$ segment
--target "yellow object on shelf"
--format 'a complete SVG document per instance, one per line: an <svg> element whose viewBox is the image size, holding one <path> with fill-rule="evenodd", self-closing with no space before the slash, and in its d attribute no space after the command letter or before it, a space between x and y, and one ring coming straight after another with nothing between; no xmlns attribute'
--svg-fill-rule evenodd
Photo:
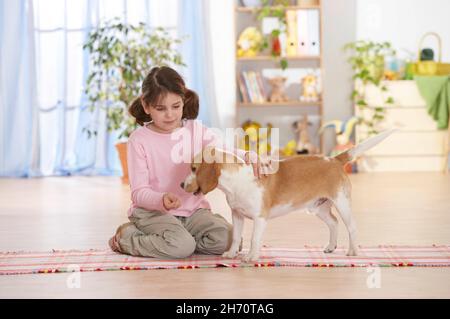
<svg viewBox="0 0 450 319"><path fill-rule="evenodd" d="M416 75L423 75L427 76L438 75L450 75L450 63L441 63L442 53L442 45L440 36L434 32L429 32L423 35L419 43L418 56L418 62L414 63L412 73ZM423 47L423 43L426 37L430 35L436 37L438 41L439 58L438 62L434 61L421 61L421 51Z"/></svg>
<svg viewBox="0 0 450 319"><path fill-rule="evenodd" d="M246 27L242 32L239 37L237 44L237 57L253 57L257 56L261 49L264 41L263 36L259 30L255 27Z"/></svg>
<svg viewBox="0 0 450 319"><path fill-rule="evenodd" d="M291 156L296 155L296 148L297 144L295 140L290 140L285 146L282 151L282 155L285 156Z"/></svg>

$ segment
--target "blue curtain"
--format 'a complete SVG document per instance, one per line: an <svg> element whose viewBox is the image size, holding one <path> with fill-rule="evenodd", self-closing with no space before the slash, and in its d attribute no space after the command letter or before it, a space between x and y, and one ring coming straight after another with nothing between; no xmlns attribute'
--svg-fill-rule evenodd
<svg viewBox="0 0 450 319"><path fill-rule="evenodd" d="M34 56L33 21L32 0L0 0L0 128L0 176L21 177L37 176L40 174L39 167L39 150L38 146L39 132L37 116L36 70Z"/></svg>
<svg viewBox="0 0 450 319"><path fill-rule="evenodd" d="M178 23L178 33L179 37L187 37L180 46L180 48L184 61L187 66L181 70L189 88L193 89L199 95L200 101L200 109L198 119L208 126L219 127L219 121L217 117L216 103L214 89L214 77L211 51L211 39L209 23L209 7L208 0L190 0L192 1L179 0L178 11L179 22Z"/></svg>

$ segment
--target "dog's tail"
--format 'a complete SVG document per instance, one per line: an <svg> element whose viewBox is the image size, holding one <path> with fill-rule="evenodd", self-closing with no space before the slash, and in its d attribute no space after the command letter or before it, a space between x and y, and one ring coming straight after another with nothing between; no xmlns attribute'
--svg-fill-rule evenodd
<svg viewBox="0 0 450 319"><path fill-rule="evenodd" d="M350 149L345 151L338 155L334 157L343 164L345 164L355 159L359 156L365 152L378 144L389 136L393 133L399 130L395 128L383 132L377 135L366 140Z"/></svg>

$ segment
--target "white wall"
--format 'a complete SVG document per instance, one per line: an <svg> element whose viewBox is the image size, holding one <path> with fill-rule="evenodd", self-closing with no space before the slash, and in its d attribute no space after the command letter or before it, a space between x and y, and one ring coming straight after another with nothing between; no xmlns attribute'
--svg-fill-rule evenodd
<svg viewBox="0 0 450 319"><path fill-rule="evenodd" d="M235 105L235 78L235 51L234 47L235 43L234 34L234 0L223 0L219 1L210 1L210 14L212 41L213 58L215 78L215 86L219 119L220 119L221 128L234 127Z"/></svg>
<svg viewBox="0 0 450 319"><path fill-rule="evenodd" d="M352 71L347 61L347 58L343 51L344 45L355 40L356 36L356 0L322 0L323 14L323 68L324 66L323 85L324 90L323 94L324 106L323 113L324 121L337 119L346 120L350 118L353 114L353 110L351 98L352 86ZM331 150L335 143L335 135L333 130L329 130L324 133L324 150L326 154Z"/></svg>
<svg viewBox="0 0 450 319"><path fill-rule="evenodd" d="M418 46L420 38L423 34L429 31L437 32L441 37L443 44L443 61L450 61L450 0L357 0L357 39L369 39L375 41L390 41L398 51L399 56L404 57L405 53L402 49L406 49L410 51L414 54L414 58L417 58ZM432 47L435 51L435 57L437 54L437 49L436 40L431 37L425 43L426 47Z"/></svg>

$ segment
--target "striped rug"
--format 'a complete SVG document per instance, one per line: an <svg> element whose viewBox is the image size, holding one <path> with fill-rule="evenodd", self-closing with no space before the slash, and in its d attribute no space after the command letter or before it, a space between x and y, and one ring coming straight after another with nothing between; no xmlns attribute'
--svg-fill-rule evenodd
<svg viewBox="0 0 450 319"><path fill-rule="evenodd" d="M360 247L359 256L353 257L346 257L344 248L338 248L333 254L323 254L322 247L312 246L305 246L301 248L278 248L264 247L261 251L261 257L257 262L247 263L242 262L240 258L246 252L245 249L237 259L226 259L219 256L203 255L194 255L190 258L178 260L174 259L170 260L136 257L115 253L109 249L93 250L72 250L68 251L56 250L45 252L0 252L0 275L12 275L45 273L102 271L115 270L180 269L230 267L366 267L372 266L385 267L407 267L411 266L428 267L450 267L450 245L410 246L379 245L371 247Z"/></svg>

